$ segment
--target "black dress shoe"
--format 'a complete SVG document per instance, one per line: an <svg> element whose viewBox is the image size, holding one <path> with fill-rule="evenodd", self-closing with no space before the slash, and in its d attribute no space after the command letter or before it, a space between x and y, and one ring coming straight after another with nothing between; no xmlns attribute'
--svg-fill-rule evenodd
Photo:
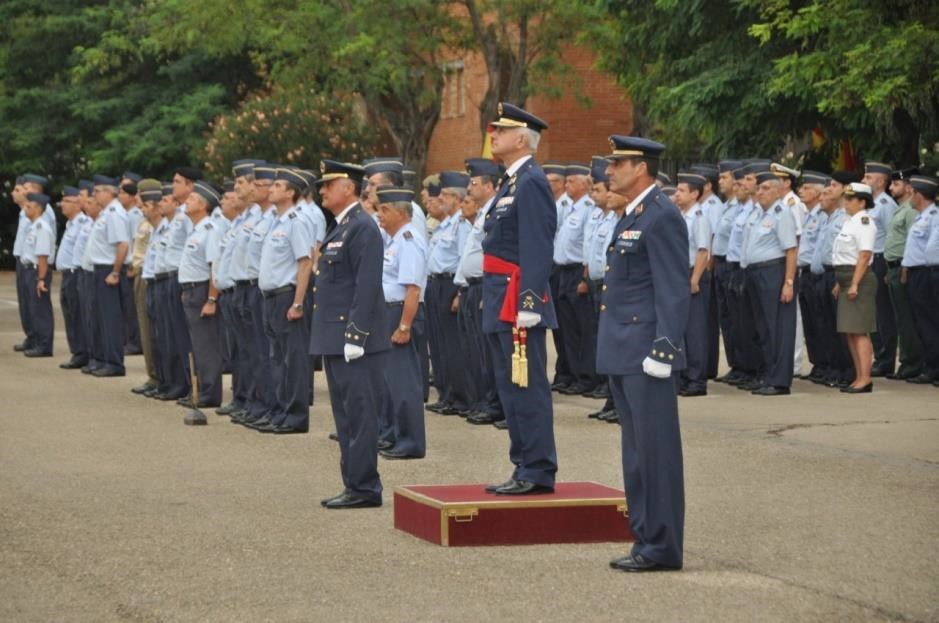
<svg viewBox="0 0 939 623"><path fill-rule="evenodd" d="M71 360L58 365L62 369L79 369L87 365L87 362L82 362Z"/></svg>
<svg viewBox="0 0 939 623"><path fill-rule="evenodd" d="M144 396L150 398L155 398L160 392L158 388L154 386L154 388L143 393Z"/></svg>
<svg viewBox="0 0 939 623"><path fill-rule="evenodd" d="M554 488L534 483L528 481L518 480L512 484L498 488L495 492L498 495L524 495L545 494L554 492Z"/></svg>
<svg viewBox="0 0 939 623"><path fill-rule="evenodd" d="M379 455L388 460L412 460L425 458L423 456L413 455L401 451L397 451L393 449L379 451Z"/></svg>
<svg viewBox="0 0 939 623"><path fill-rule="evenodd" d="M441 401L436 402L431 404L425 405L425 409L429 410L433 412L438 412L445 407L449 405Z"/></svg>
<svg viewBox="0 0 939 623"><path fill-rule="evenodd" d="M610 567L617 570L628 572L676 571L681 568L662 565L650 560L638 554L636 554L613 560L609 563Z"/></svg>
<svg viewBox="0 0 939 623"><path fill-rule="evenodd" d="M618 414L614 411L609 411L604 414L600 420L611 424L619 423L619 419Z"/></svg>
<svg viewBox="0 0 939 623"><path fill-rule="evenodd" d="M243 422L246 427L258 430L264 429L272 426L272 423L269 417L264 415L259 418L252 420L246 420Z"/></svg>
<svg viewBox="0 0 939 623"><path fill-rule="evenodd" d="M124 377L126 374L124 370L109 368L103 367L105 368L99 368L91 372L93 376L101 378L108 377Z"/></svg>
<svg viewBox="0 0 939 623"><path fill-rule="evenodd" d="M493 426L497 429L502 430L506 430L508 429L508 425L506 420L504 418L493 423Z"/></svg>
<svg viewBox="0 0 939 623"><path fill-rule="evenodd" d="M707 389L686 389L678 393L684 397L688 397L707 396Z"/></svg>
<svg viewBox="0 0 939 623"><path fill-rule="evenodd" d="M498 489L506 487L515 485L516 481L512 478L511 478L504 482L505 483L487 485L484 490L488 493L495 493Z"/></svg>
<svg viewBox="0 0 939 623"><path fill-rule="evenodd" d="M49 351L44 351L37 349L30 349L22 352L26 357L35 358L52 357L53 353Z"/></svg>
<svg viewBox="0 0 939 623"><path fill-rule="evenodd" d="M146 383L135 387L130 390L133 394L142 395L151 389L153 389L157 386L149 383Z"/></svg>
<svg viewBox="0 0 939 623"><path fill-rule="evenodd" d="M29 347L25 341L24 342L23 342L13 345L13 350L16 352L23 352L29 349Z"/></svg>
<svg viewBox="0 0 939 623"><path fill-rule="evenodd" d="M782 387L764 386L751 392L752 395L763 396L773 396L788 395L791 393L789 387Z"/></svg>
<svg viewBox="0 0 939 623"><path fill-rule="evenodd" d="M914 384L918 384L922 385L931 384L933 380L929 375L925 374L920 374L920 375L906 379L907 382Z"/></svg>
<svg viewBox="0 0 939 623"><path fill-rule="evenodd" d="M893 369L889 367L885 366L873 366L871 372L871 377L884 377L893 374Z"/></svg>
<svg viewBox="0 0 939 623"><path fill-rule="evenodd" d="M592 391L593 388L587 385L583 384L574 384L562 389L558 390L562 395L577 395L582 394L585 392Z"/></svg>
<svg viewBox="0 0 939 623"><path fill-rule="evenodd" d="M228 403L228 404L216 409L216 414L221 415L227 415L229 416L236 411L241 408L233 402Z"/></svg>
<svg viewBox="0 0 939 623"><path fill-rule="evenodd" d="M279 425L271 428L268 432L275 435L303 434L308 433L308 428L300 428L283 425Z"/></svg>
<svg viewBox="0 0 939 623"><path fill-rule="evenodd" d="M872 393L873 383L871 382L864 386L859 388L853 386L849 386L840 390L843 393L849 394L853 394Z"/></svg>
<svg viewBox="0 0 939 623"><path fill-rule="evenodd" d="M330 500L324 505L326 509L345 509L368 508L374 508L383 506L381 500L375 501L357 497L348 493L346 493L341 496Z"/></svg>
<svg viewBox="0 0 939 623"><path fill-rule="evenodd" d="M334 432L333 432L328 435L328 439L338 442L339 440L338 434Z"/></svg>
<svg viewBox="0 0 939 623"><path fill-rule="evenodd" d="M599 418L607 412L602 409L599 410L594 412L588 413L587 417L590 419L597 419Z"/></svg>
<svg viewBox="0 0 939 623"><path fill-rule="evenodd" d="M551 390L559 392L563 389L568 388L572 383L561 381L554 381L551 385Z"/></svg>
<svg viewBox="0 0 939 623"><path fill-rule="evenodd" d="M185 407L192 408L192 403L191 396L187 395L185 396L179 397L176 401L178 405Z"/></svg>
<svg viewBox="0 0 939 623"><path fill-rule="evenodd" d="M124 347L124 356L133 356L142 355L143 351L137 347Z"/></svg>
<svg viewBox="0 0 939 623"><path fill-rule="evenodd" d="M892 377L898 380L905 380L916 377L922 374L922 370L919 368L914 368L901 366L899 370L895 373L896 374Z"/></svg>
<svg viewBox="0 0 939 623"><path fill-rule="evenodd" d="M378 440L377 446L379 451L383 450L387 450L393 448L394 444L393 442L386 440Z"/></svg>
<svg viewBox="0 0 939 623"><path fill-rule="evenodd" d="M347 491L344 491L338 494L329 498L322 499L319 504L324 507L330 502L334 500L337 500L347 495Z"/></svg>
<svg viewBox="0 0 939 623"><path fill-rule="evenodd" d="M488 413L480 413L467 418L467 422L474 425L488 425L493 424L501 419L504 419Z"/></svg>

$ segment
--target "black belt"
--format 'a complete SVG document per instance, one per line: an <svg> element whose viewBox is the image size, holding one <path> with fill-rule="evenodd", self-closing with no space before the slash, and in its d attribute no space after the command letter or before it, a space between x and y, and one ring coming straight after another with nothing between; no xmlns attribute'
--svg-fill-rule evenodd
<svg viewBox="0 0 939 623"><path fill-rule="evenodd" d="M599 288L602 287L603 283L603 279L599 279L595 280L591 280L590 283L593 287Z"/></svg>
<svg viewBox="0 0 939 623"><path fill-rule="evenodd" d="M826 271L831 271L834 269L833 265L828 264L824 264L822 268Z"/></svg>
<svg viewBox="0 0 939 623"><path fill-rule="evenodd" d="M36 265L31 263L24 260L19 261L23 266L23 267L31 269L31 268L35 268Z"/></svg>
<svg viewBox="0 0 939 623"><path fill-rule="evenodd" d="M833 268L837 270L838 269L842 269L849 268L853 269L857 266L854 264L844 264L840 265L834 265Z"/></svg>
<svg viewBox="0 0 939 623"><path fill-rule="evenodd" d="M431 279L436 279L441 278L452 279L455 275L455 273L449 272L443 272L439 273L435 273L428 276Z"/></svg>
<svg viewBox="0 0 939 623"><path fill-rule="evenodd" d="M557 266L563 270L571 270L575 269L583 270L583 263L571 263L567 264L562 264Z"/></svg>
<svg viewBox="0 0 939 623"><path fill-rule="evenodd" d="M901 260L897 260L893 261L889 260L886 260L886 265L887 267L892 269L901 267Z"/></svg>
<svg viewBox="0 0 939 623"><path fill-rule="evenodd" d="M178 271L169 271L162 273L157 273L154 278L158 281L165 280L178 275Z"/></svg>
<svg viewBox="0 0 939 623"><path fill-rule="evenodd" d="M194 282L180 283L180 288L183 290L187 290L194 289L197 287L209 284L208 280L203 280L205 281Z"/></svg>
<svg viewBox="0 0 939 623"><path fill-rule="evenodd" d="M262 290L262 293L265 298L269 298L275 296L285 293L294 292L296 287L296 286L292 284L269 290Z"/></svg>
<svg viewBox="0 0 939 623"><path fill-rule="evenodd" d="M95 264L93 265L94 269L108 269L113 272L117 272L118 271L113 271L113 265L111 264Z"/></svg>
<svg viewBox="0 0 939 623"><path fill-rule="evenodd" d="M745 268L750 269L754 269L773 266L785 263L785 258L778 258L770 260L750 264Z"/></svg>
<svg viewBox="0 0 939 623"><path fill-rule="evenodd" d="M404 302L405 301L389 301L391 302L386 302L386 306L390 308L393 307L399 307L403 306Z"/></svg>
<svg viewBox="0 0 939 623"><path fill-rule="evenodd" d="M149 285L155 282L155 278L144 278L145 283L148 285Z"/></svg>
<svg viewBox="0 0 939 623"><path fill-rule="evenodd" d="M226 288L219 290L220 295L221 294L226 294L231 293L234 289L234 287L228 287L230 288Z"/></svg>
<svg viewBox="0 0 939 623"><path fill-rule="evenodd" d="M712 258L717 261L726 262L726 255L712 255Z"/></svg>
<svg viewBox="0 0 939 623"><path fill-rule="evenodd" d="M874 253L873 256L875 258L882 258L884 257L884 253L880 252L882 253Z"/></svg>
<svg viewBox="0 0 939 623"><path fill-rule="evenodd" d="M740 263L738 262L740 261L728 261L727 264L732 268L739 268Z"/></svg>
<svg viewBox="0 0 939 623"><path fill-rule="evenodd" d="M248 279L244 280L236 280L235 283L238 286L250 286L257 285L258 281L257 279Z"/></svg>
<svg viewBox="0 0 939 623"><path fill-rule="evenodd" d="M478 284L482 282L482 278L481 277L477 277L475 278L466 278L466 281L468 285L474 285Z"/></svg>
<svg viewBox="0 0 939 623"><path fill-rule="evenodd" d="M934 269L937 267L921 266L912 266L910 267L906 267L907 271L910 272L915 272Z"/></svg>

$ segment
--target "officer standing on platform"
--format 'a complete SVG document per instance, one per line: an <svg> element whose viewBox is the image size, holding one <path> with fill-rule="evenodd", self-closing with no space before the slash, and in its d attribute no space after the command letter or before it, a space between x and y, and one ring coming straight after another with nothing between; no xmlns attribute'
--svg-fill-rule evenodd
<svg viewBox="0 0 939 623"><path fill-rule="evenodd" d="M871 336L874 346L874 362L871 374L875 377L882 377L895 372L898 338L895 318L887 282L887 265L884 255L888 226L897 207L896 203L887 191L893 166L878 162L868 161L865 165L865 172L862 182L873 189L874 206L869 212L869 217L877 228L874 250L874 258L871 270L875 275L877 283L876 306L876 318L877 332Z"/></svg>
<svg viewBox="0 0 939 623"><path fill-rule="evenodd" d="M125 325L123 311L121 282L126 280L124 266L130 243L126 212L117 200L117 180L103 175L97 175L93 177L95 199L101 211L97 216L87 247L87 252L94 271L94 295L93 318L95 338L93 353L99 367L89 372L95 377L124 376L124 339Z"/></svg>
<svg viewBox="0 0 939 623"><path fill-rule="evenodd" d="M680 569L683 563L684 498L682 455L677 400L678 373L685 367L685 354L681 346L689 311L688 234L679 209L663 195L654 182L663 145L646 139L615 135L610 137L612 149L608 171L611 191L624 196L630 201L616 226L608 252L600 319L597 361L599 373L610 374L610 385L621 426L622 460L630 524L636 540L629 555L610 562L612 568L632 572Z"/></svg>
<svg viewBox="0 0 939 623"><path fill-rule="evenodd" d="M309 326L304 314L312 266L311 254L314 246L314 232L310 222L300 215L297 206L307 188L306 178L299 170L279 166L269 196L276 210L270 229L263 243L259 272L258 286L263 296L265 329L271 346L269 358L276 405L265 416L247 425L257 431L279 434L301 434L309 431L310 362L308 354Z"/></svg>
<svg viewBox="0 0 939 623"><path fill-rule="evenodd" d="M395 460L424 458L426 451L422 372L417 350L412 338L413 326L424 321L420 312L421 291L427 282L427 244L423 234L411 220L413 190L384 185L376 188L379 223L388 236L384 252L382 284L386 309L386 321L392 342L384 371L385 385L382 398L380 423L387 429L381 437L391 445L379 451L383 458Z"/></svg>
<svg viewBox="0 0 939 623"><path fill-rule="evenodd" d="M491 360L482 329L482 292L483 258L482 244L485 233L484 227L491 211L493 198L503 171L498 165L486 158L472 158L465 161L466 170L469 177L468 198L476 202L478 210L470 232L462 250L454 282L460 289L458 296L461 332L466 336L468 359L466 363L476 392L477 401L473 408L474 413L468 415L467 422L475 425L504 424L504 416L499 399Z"/></svg>
<svg viewBox="0 0 939 623"><path fill-rule="evenodd" d="M558 287L555 305L567 361L574 379L568 386L558 388L559 394L572 395L591 393L595 388L596 382L595 366L586 360L586 356L593 350L585 344L589 331L586 320L590 315L590 306L583 277L584 258L583 254L585 225L594 206L588 194L590 166L573 162L566 169L565 190L571 202L570 206L560 212L556 236L554 242L553 260L558 272Z"/></svg>
<svg viewBox="0 0 939 623"><path fill-rule="evenodd" d="M886 374L887 378L906 380L917 377L922 373L923 359L922 345L917 333L911 310L907 284L901 281L901 264L909 231L918 214L912 203L913 189L909 182L911 177L918 174L918 170L913 168L892 171L890 192L899 204L888 224L885 240L884 257L887 268L887 283L896 320L899 351L899 368L895 374Z"/></svg>
<svg viewBox="0 0 939 623"><path fill-rule="evenodd" d="M364 508L382 506L382 486L377 467L378 411L384 384L383 372L390 344L382 286L382 236L374 220L361 207L357 199L360 194L364 170L358 166L324 159L321 163L321 177L318 181L323 206L336 217L336 225L325 237L317 272L317 302L314 307L310 354L323 356L340 450L340 466L344 489L337 495L320 502L327 509Z"/></svg>
<svg viewBox="0 0 939 623"><path fill-rule="evenodd" d="M27 308L32 324L32 337L30 347L22 353L28 357L49 357L53 356L54 320L51 299L51 288L53 267L52 262L55 251L55 233L42 216L45 208L49 203L49 197L43 193L31 192L26 195L26 215L30 222L27 228L21 251L20 261L24 266L22 277L30 287L27 299Z"/></svg>
<svg viewBox="0 0 939 623"><path fill-rule="evenodd" d="M783 185L778 174L764 171L756 176L757 187L756 198L758 206L746 223L741 264L746 270L749 299L756 317L756 326L763 354L764 374L761 387L751 390L752 395L766 396L789 395L793 375L793 353L796 318L795 285L796 260L798 246L794 213L781 205L780 199L783 195Z"/></svg>
<svg viewBox="0 0 939 623"><path fill-rule="evenodd" d="M901 278L908 286L913 315L924 352L924 369L922 375L907 380L912 383L939 385L939 317L936 312L939 307L939 210L935 202L939 188L939 180L932 176L914 175L909 178L913 191L912 204L918 214L910 228L907 240L905 253L902 261L903 271Z"/></svg>
<svg viewBox="0 0 939 623"><path fill-rule="evenodd" d="M188 329L198 384L198 402L192 401L196 409L219 407L221 403L222 389L222 359L219 335L218 292L211 278L211 266L219 257L218 239L214 234L214 226L210 215L213 209L219 205L220 196L217 190L207 182L199 180L194 182L192 192L186 199L186 215L193 224L193 228L186 240L179 267L178 278L182 304ZM187 415L186 424L206 424L205 416L194 412Z"/></svg>
<svg viewBox="0 0 939 623"><path fill-rule="evenodd" d="M500 102L498 119L492 123L492 152L507 168L485 227L486 236L484 240L483 327L494 368L496 381L510 436L509 457L516 469L505 483L486 487L488 492L504 495L522 495L554 491L557 457L553 429L553 409L546 371L546 330L557 326L553 302L548 294L554 236L557 229L557 209L546 177L534 159L542 133L549 126L529 112L510 104Z"/></svg>
<svg viewBox="0 0 939 623"><path fill-rule="evenodd" d="M76 242L90 218L83 213L80 196L80 188L65 185L61 205L63 214L67 220L65 231L57 253L56 266L62 275L60 287L60 305L65 323L66 335L71 355L70 359L58 366L63 369L76 369L86 365L88 358L88 351L85 343L79 294L80 286L79 282L81 255L76 253ZM81 253L85 250L83 243Z"/></svg>

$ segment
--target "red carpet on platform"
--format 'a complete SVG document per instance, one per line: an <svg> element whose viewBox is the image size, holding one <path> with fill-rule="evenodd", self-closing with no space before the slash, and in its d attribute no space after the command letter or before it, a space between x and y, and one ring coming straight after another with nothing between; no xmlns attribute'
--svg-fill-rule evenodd
<svg viewBox="0 0 939 623"><path fill-rule="evenodd" d="M394 492L394 518L395 528L436 544L447 546L518 545L560 543L621 542L634 540L629 527L624 491L594 482L557 483L554 493L523 496L503 496L487 493L484 484L454 485L411 485L399 487Z"/></svg>

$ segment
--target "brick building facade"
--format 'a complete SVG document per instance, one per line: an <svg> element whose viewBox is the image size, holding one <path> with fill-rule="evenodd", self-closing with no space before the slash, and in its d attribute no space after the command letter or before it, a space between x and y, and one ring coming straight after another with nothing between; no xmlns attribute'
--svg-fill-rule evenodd
<svg viewBox="0 0 939 623"><path fill-rule="evenodd" d="M613 133L630 133L632 129L632 105L625 90L617 86L612 78L593 68L594 58L589 51L576 46L564 57L580 78L584 91L592 105L588 107L582 105L569 93L556 100L540 96L528 98L526 108L544 119L549 126L542 139L538 155L539 160L588 161L592 155L608 153L607 137ZM478 54L449 62L441 117L431 139L426 170L432 172L450 169L461 169L466 158L482 155L483 138L480 134L478 105L488 84L483 60Z"/></svg>

